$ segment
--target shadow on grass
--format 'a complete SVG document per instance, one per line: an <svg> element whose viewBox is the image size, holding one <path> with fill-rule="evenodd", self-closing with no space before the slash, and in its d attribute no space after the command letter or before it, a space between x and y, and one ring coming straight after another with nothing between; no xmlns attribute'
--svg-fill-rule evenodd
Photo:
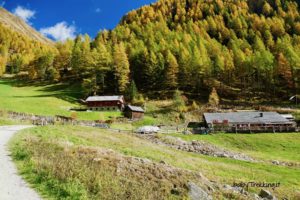
<svg viewBox="0 0 300 200"><path fill-rule="evenodd" d="M72 103L78 103L78 99L82 98L83 96L81 86L79 83L54 83L48 82L28 81L12 79L0 79L0 84L7 85L14 87L22 88L23 87L40 87L35 90L46 94L27 96L19 96L17 95L13 97L18 98L38 98L49 97L53 97Z"/></svg>

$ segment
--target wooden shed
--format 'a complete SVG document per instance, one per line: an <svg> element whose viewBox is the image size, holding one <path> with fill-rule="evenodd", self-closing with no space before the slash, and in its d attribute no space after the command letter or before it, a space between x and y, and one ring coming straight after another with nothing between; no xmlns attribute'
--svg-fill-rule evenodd
<svg viewBox="0 0 300 200"><path fill-rule="evenodd" d="M144 112L143 108L129 105L128 104L125 108L124 113L125 117L127 117L127 118L135 120L143 118L144 116L145 110Z"/></svg>
<svg viewBox="0 0 300 200"><path fill-rule="evenodd" d="M124 105L125 101L123 96L91 96L86 99L86 103L89 110L96 111L115 111L120 110L121 112L124 108Z"/></svg>

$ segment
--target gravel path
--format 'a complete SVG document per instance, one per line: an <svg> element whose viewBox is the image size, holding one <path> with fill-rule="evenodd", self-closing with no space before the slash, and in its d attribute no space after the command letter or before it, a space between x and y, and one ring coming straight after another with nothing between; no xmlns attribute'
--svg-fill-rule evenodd
<svg viewBox="0 0 300 200"><path fill-rule="evenodd" d="M16 132L25 128L31 127L29 126L4 126L0 128L0 200L39 200L41 199L37 193L32 189L30 189L23 179L18 175L17 170L9 155L9 153L7 150L7 143Z"/></svg>

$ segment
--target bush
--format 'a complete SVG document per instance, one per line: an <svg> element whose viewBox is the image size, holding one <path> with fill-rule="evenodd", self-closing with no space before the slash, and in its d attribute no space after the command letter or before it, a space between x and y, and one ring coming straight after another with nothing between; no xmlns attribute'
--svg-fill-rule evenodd
<svg viewBox="0 0 300 200"><path fill-rule="evenodd" d="M142 108L145 104L145 100L142 94L138 94L136 97L136 98L133 99L132 104L138 106L142 106Z"/></svg>
<svg viewBox="0 0 300 200"><path fill-rule="evenodd" d="M137 98L138 94L138 91L135 83L133 79L132 82L131 82L129 87L128 88L126 92L127 96L127 98L131 101L132 101Z"/></svg>
<svg viewBox="0 0 300 200"><path fill-rule="evenodd" d="M78 117L77 113L76 112L72 112L70 118L71 116L72 120L76 120Z"/></svg>
<svg viewBox="0 0 300 200"><path fill-rule="evenodd" d="M213 88L209 97L208 104L213 107L218 107L220 102L220 101L219 97L215 88Z"/></svg>
<svg viewBox="0 0 300 200"><path fill-rule="evenodd" d="M173 103L175 110L181 113L182 112L186 112L187 110L186 104L185 102L185 98L182 94L181 91L177 90L176 90L173 97Z"/></svg>
<svg viewBox="0 0 300 200"><path fill-rule="evenodd" d="M195 111L193 110L199 110L200 108L200 107L194 100L191 106L191 110Z"/></svg>

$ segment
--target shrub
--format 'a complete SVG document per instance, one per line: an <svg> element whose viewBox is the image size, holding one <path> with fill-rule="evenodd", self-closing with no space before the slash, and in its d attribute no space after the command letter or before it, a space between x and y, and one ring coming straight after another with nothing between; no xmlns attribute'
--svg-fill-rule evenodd
<svg viewBox="0 0 300 200"><path fill-rule="evenodd" d="M132 102L134 104L132 105L143 106L145 105L145 100L142 94L139 94L135 97L137 98L134 98Z"/></svg>
<svg viewBox="0 0 300 200"><path fill-rule="evenodd" d="M194 100L191 106L191 110L199 110L200 108L200 107Z"/></svg>
<svg viewBox="0 0 300 200"><path fill-rule="evenodd" d="M181 112L179 113L184 112L188 111L187 110L186 104L185 102L185 98L182 94L181 91L177 90L176 90L173 97L173 105L176 111Z"/></svg>
<svg viewBox="0 0 300 200"><path fill-rule="evenodd" d="M220 101L219 97L215 88L213 88L209 97L208 104L213 107L218 107L220 102Z"/></svg>

